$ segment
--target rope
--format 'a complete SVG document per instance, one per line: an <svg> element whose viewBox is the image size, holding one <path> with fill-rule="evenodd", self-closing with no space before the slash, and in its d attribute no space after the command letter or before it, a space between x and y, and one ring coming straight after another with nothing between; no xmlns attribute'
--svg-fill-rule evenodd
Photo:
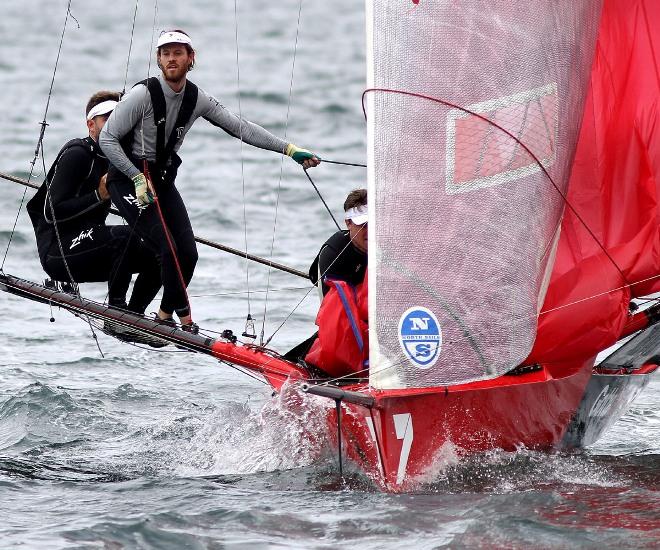
<svg viewBox="0 0 660 550"><path fill-rule="evenodd" d="M223 292L219 293L197 294L191 294L190 296L195 298L206 297L215 297L238 296L246 294L246 291L238 291L234 292ZM279 292L288 291L286 292L301 290L307 290L310 288L307 286L303 287L289 287L277 288L271 289L271 292ZM264 289L257 289L250 292L255 293L264 293L268 290Z"/></svg>
<svg viewBox="0 0 660 550"><path fill-rule="evenodd" d="M192 317L192 310L187 290L187 286L180 265L174 244L171 237L170 232L165 221L160 205L159 200L152 183L148 167L148 163L145 158L143 161L143 170L154 199L154 203L157 209L159 217L167 243L173 258L180 284L186 300L188 311L188 316Z"/></svg>
<svg viewBox="0 0 660 550"><path fill-rule="evenodd" d="M348 378L353 378L361 374L375 374L384 372L392 368L406 364L408 360L404 357L401 361L393 363L380 369L371 370L368 368L324 381L321 385L334 384ZM588 300L596 298L600 296L626 288L626 285L605 292L599 293L589 297L582 299L539 313L539 317L544 314L578 304ZM627 286L632 286L660 278L660 274L633 283ZM660 297L648 299L645 303L654 302L660 303ZM465 337L464 339L474 338L474 333ZM366 389L356 391L366 391ZM460 340L456 339L453 342Z"/></svg>
<svg viewBox="0 0 660 550"><path fill-rule="evenodd" d="M341 231L341 228L335 218L331 211L326 202L323 198L316 185L309 174L307 169L303 167L303 171L314 188L317 194L333 221L337 229Z"/></svg>
<svg viewBox="0 0 660 550"><path fill-rule="evenodd" d="M367 168L367 165L358 163L353 163L338 161L323 159L321 159L322 163L334 164L339 165L349 166L356 167L360 167Z"/></svg>
<svg viewBox="0 0 660 550"><path fill-rule="evenodd" d="M48 125L47 121L47 117L62 49L64 38L69 17L74 20L79 29L80 26L77 20L70 11L71 5L71 0L69 0L61 35L48 94L39 136L32 161L30 170L27 181L28 186L32 177L37 160L41 156L44 173L46 173L45 159L43 149L43 143L45 135L45 130ZM66 271L75 294L79 296L78 286L73 277L64 253L51 196L50 191L50 180L46 178L48 204L50 208L52 220L58 246ZM27 185L21 199L2 264L0 267L0 272L3 271L4 266L26 195L27 191ZM94 340L102 357L104 357L94 328L88 315L86 315L86 319Z"/></svg>
<svg viewBox="0 0 660 550"><path fill-rule="evenodd" d="M155 34L157 26L158 18L158 0L154 0L154 13L152 23L152 33L148 58L149 59L148 64L147 77L151 76L150 75L151 65L153 56L152 54L156 40Z"/></svg>

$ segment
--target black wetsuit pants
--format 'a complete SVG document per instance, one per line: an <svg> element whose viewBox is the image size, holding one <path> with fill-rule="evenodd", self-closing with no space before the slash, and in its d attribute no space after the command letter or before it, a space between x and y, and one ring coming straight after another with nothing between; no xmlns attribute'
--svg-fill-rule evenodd
<svg viewBox="0 0 660 550"><path fill-rule="evenodd" d="M156 255L161 267L161 278L163 286L163 294L160 308L164 312L170 314L176 311L179 317L190 314L186 288L192 278L198 255L193 231L186 208L180 195L174 184L155 184L159 205L167 228L163 227L156 203L138 209L133 182L115 168L111 166L108 176L108 186L113 202L127 222L143 240L144 244ZM172 245L168 241L168 234ZM180 276L177 262L181 272Z"/></svg>
<svg viewBox="0 0 660 550"><path fill-rule="evenodd" d="M90 225L59 229L61 248L55 235L53 234L52 243L42 261L42 265L49 276L56 280L68 282L72 280L79 283L108 281L108 302L110 306L126 307L126 296L133 272L138 274L128 308L141 315L160 289L159 268L158 263L154 255L144 248L128 226ZM62 257L63 250L66 263Z"/></svg>

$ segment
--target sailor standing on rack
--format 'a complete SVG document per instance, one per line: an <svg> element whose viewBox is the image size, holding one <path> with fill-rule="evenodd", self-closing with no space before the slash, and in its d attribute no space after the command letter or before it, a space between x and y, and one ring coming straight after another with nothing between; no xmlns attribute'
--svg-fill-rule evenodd
<svg viewBox="0 0 660 550"><path fill-rule="evenodd" d="M214 98L187 79L187 74L194 66L195 54L190 37L180 29L162 32L157 42L157 62L162 74L140 82L122 98L101 133L100 145L112 165L108 175L108 187L113 201L127 222L156 254L160 262L163 294L157 318L173 323L173 312L177 315L184 329L195 331L197 326L192 322L186 288L192 277L198 257L194 236L186 208L174 183L181 160L177 153L189 128L197 118L202 117L231 135L257 147L288 155L306 168L318 165L320 161L314 154L276 137L261 127L232 114ZM159 208L150 206L154 199L152 190L156 192Z"/></svg>

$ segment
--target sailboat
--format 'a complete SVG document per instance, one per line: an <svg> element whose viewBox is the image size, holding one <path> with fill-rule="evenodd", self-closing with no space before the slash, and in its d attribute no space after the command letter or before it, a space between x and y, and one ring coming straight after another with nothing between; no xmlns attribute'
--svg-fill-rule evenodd
<svg viewBox="0 0 660 550"><path fill-rule="evenodd" d="M650 0L589 0L540 3L533 11L523 2L462 2L460 8L442 0L367 0L368 86L363 98L368 125L369 221L368 344L359 329L346 337L368 354L368 370L362 367L325 377L303 360L253 344L244 344L229 330L218 336L195 335L90 301L57 285L48 287L0 273L1 290L59 306L85 318L112 322L236 366L268 382L275 391L305 392L332 400L326 416L341 462L346 457L385 491L406 491L424 481L448 448L459 456L497 449L553 449L591 444L622 414L660 365L660 306L656 297L635 311L635 300L660 291L660 145L657 127L660 84L660 44L653 43L660 29L660 7ZM366 286L354 293L343 313L346 327L365 302ZM617 343L618 349L598 357Z"/></svg>

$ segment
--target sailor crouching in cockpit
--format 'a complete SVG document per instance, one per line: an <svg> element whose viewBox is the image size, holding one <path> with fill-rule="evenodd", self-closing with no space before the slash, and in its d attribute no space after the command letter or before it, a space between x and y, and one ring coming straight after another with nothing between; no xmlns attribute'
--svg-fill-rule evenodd
<svg viewBox="0 0 660 550"><path fill-rule="evenodd" d="M317 317L318 333L297 346L285 356L290 359L304 358L306 364L316 367L326 375L337 377L352 375L365 377L368 369L368 279L367 275L368 245L367 230L368 214L366 189L356 189L349 194L344 204L346 230L336 232L322 246L309 271L310 280L318 286L323 298Z"/></svg>

